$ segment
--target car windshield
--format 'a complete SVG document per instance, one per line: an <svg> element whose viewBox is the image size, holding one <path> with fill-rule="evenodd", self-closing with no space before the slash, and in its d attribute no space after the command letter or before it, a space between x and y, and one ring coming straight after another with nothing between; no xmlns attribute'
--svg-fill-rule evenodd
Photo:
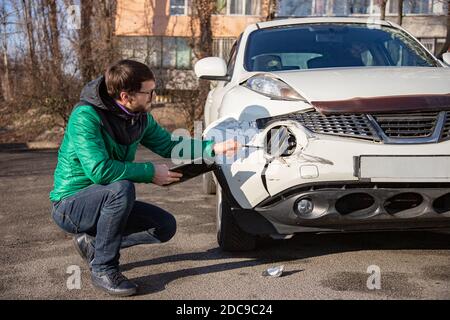
<svg viewBox="0 0 450 320"><path fill-rule="evenodd" d="M324 68L378 66L413 66L434 67L438 66L433 58L418 42L402 31L394 28L376 25L356 24L328 24L314 24L277 27L257 30L250 34L245 55L245 70L250 71L269 71Z"/></svg>

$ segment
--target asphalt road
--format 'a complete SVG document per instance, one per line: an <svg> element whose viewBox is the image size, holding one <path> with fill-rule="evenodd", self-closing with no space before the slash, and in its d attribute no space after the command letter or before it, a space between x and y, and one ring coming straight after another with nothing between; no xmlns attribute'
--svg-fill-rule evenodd
<svg viewBox="0 0 450 320"><path fill-rule="evenodd" d="M169 243L155 245L141 245L121 251L121 266L125 275L140 285L139 295L127 299L395 299L450 299L450 232L420 232L299 235L290 240L265 242L257 251L234 255L222 252L215 241L215 197L201 194L200 177L187 182L169 187L137 184L137 195L139 200L151 202L173 213L178 221L178 233ZM98 291L91 285L87 267L72 247L71 237L58 229L51 219L48 194L52 186L52 176L57 157L57 151L0 151L0 299L111 299L108 295ZM380 271L380 289L368 290L367 283L370 273L369 266L377 266ZM262 273L266 268L284 265L284 275L278 278L262 277ZM151 160L162 161L146 150L139 150L138 161ZM70 266L80 266L80 290L73 280L78 267Z"/></svg>

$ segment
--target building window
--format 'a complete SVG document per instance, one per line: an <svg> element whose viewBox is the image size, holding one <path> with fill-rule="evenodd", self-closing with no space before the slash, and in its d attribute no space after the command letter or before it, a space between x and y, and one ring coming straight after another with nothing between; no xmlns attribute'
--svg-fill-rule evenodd
<svg viewBox="0 0 450 320"><path fill-rule="evenodd" d="M372 12L372 9L375 5L376 0L332 0L279 0L278 12L278 16L284 17L295 16L323 16L327 15L346 16L354 14L358 15L361 14L368 14Z"/></svg>
<svg viewBox="0 0 450 320"><path fill-rule="evenodd" d="M403 0L403 15L412 14L446 14L448 2L440 0ZM398 14L398 0L388 0L388 12L392 14Z"/></svg>
<svg viewBox="0 0 450 320"><path fill-rule="evenodd" d="M163 42L162 53L163 51L162 60L162 67L165 68L175 68L176 64L176 38L174 37L163 37Z"/></svg>
<svg viewBox="0 0 450 320"><path fill-rule="evenodd" d="M152 67L159 68L161 67L162 51L162 38L160 37L148 37L147 40L147 56L146 63Z"/></svg>
<svg viewBox="0 0 450 320"><path fill-rule="evenodd" d="M128 36L123 37L119 37L119 41L120 51L123 58L128 58L139 61L146 64L150 65L152 67L157 67L161 65L161 37L150 37Z"/></svg>
<svg viewBox="0 0 450 320"><path fill-rule="evenodd" d="M190 47L186 38L176 38L176 69L190 69L191 67L192 51Z"/></svg>
<svg viewBox="0 0 450 320"><path fill-rule="evenodd" d="M217 0L216 4L217 13L223 15L242 15L259 16L261 13L261 0Z"/></svg>
<svg viewBox="0 0 450 320"><path fill-rule="evenodd" d="M382 0L278 0L278 10L277 15L280 17L320 16L329 15L340 16L363 15L375 15L380 14L380 4ZM448 2L441 0L401 0L405 2L403 8L405 15L412 14L446 14L447 10ZM388 0L386 11L387 14L397 14L398 4L398 0ZM219 0L218 2L224 2L226 0Z"/></svg>
<svg viewBox="0 0 450 320"><path fill-rule="evenodd" d="M189 11L191 0L170 0L170 15L188 15L189 13Z"/></svg>
<svg viewBox="0 0 450 320"><path fill-rule="evenodd" d="M219 38L217 39L213 39L213 56L222 58L223 59L227 61L229 57L230 52L233 45L236 40L235 38Z"/></svg>
<svg viewBox="0 0 450 320"><path fill-rule="evenodd" d="M449 1L444 1L434 0L432 4L432 10L433 14L444 15L446 15L448 12Z"/></svg>
<svg viewBox="0 0 450 320"><path fill-rule="evenodd" d="M327 15L327 0L317 0L315 1L314 2L313 15L315 15L322 16Z"/></svg>
<svg viewBox="0 0 450 320"><path fill-rule="evenodd" d="M343 16L348 14L347 11L347 2L345 1L333 1L333 14L337 16Z"/></svg>
<svg viewBox="0 0 450 320"><path fill-rule="evenodd" d="M189 44L189 38L183 37L163 37L159 36L145 37L127 37L119 37L121 54L123 58L129 58L137 60L147 64L151 67L157 69L165 68L166 69L192 69L193 54Z"/></svg>
<svg viewBox="0 0 450 320"><path fill-rule="evenodd" d="M371 1L369 0L351 0L353 1L348 1L348 8L349 14L368 14L371 6Z"/></svg>
<svg viewBox="0 0 450 320"><path fill-rule="evenodd" d="M432 53L434 54L435 52L435 39L433 38L421 38L423 39L419 39L422 44Z"/></svg>
<svg viewBox="0 0 450 320"><path fill-rule="evenodd" d="M428 0L407 0L405 1L404 2L404 13L417 14L427 14L431 13L430 10L430 1Z"/></svg>
<svg viewBox="0 0 450 320"><path fill-rule="evenodd" d="M310 0L280 0L279 3L278 11L280 16L308 16L312 14L312 1Z"/></svg>
<svg viewBox="0 0 450 320"><path fill-rule="evenodd" d="M437 38L436 41L435 51L434 54L436 55L441 52L442 49L445 43L446 38Z"/></svg>
<svg viewBox="0 0 450 320"><path fill-rule="evenodd" d="M227 1L225 0L217 0L216 2L216 6L217 14L224 15L228 14L227 13Z"/></svg>
<svg viewBox="0 0 450 320"><path fill-rule="evenodd" d="M348 0L346 1L333 1L333 14L337 16L359 15L364 14L369 14L373 11L373 7L376 5L374 0Z"/></svg>
<svg viewBox="0 0 450 320"><path fill-rule="evenodd" d="M162 56L162 68L173 69L187 69L191 68L192 51L188 44L187 38L175 37L163 37Z"/></svg>
<svg viewBox="0 0 450 320"><path fill-rule="evenodd" d="M240 15L244 14L244 1L236 0L229 0L229 10L230 14L236 14Z"/></svg>

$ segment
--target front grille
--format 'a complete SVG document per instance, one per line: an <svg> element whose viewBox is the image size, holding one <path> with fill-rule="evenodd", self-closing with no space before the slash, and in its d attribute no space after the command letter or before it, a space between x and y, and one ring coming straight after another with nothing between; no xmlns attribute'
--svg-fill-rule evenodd
<svg viewBox="0 0 450 320"><path fill-rule="evenodd" d="M440 140L446 140L450 139L450 111L449 111L447 112L446 113L446 119L445 124L442 131Z"/></svg>
<svg viewBox="0 0 450 320"><path fill-rule="evenodd" d="M402 113L384 114L341 114L325 115L315 111L299 112L267 118L262 118L257 120L257 124L259 128L263 128L273 122L285 120L292 120L297 121L312 132L320 134L343 136L374 141L374 142L395 143L434 143L446 140L450 140L450 111L445 112L441 111L431 112Z"/></svg>
<svg viewBox="0 0 450 320"><path fill-rule="evenodd" d="M392 138L423 138L432 136L436 127L439 112L422 112L424 113L400 114L381 114L373 115L374 118L387 137Z"/></svg>
<svg viewBox="0 0 450 320"><path fill-rule="evenodd" d="M299 122L310 130L316 133L336 135L344 136L348 136L377 141L379 141L379 138L366 115L323 115L318 112L309 112L305 113L299 113L296 118Z"/></svg>

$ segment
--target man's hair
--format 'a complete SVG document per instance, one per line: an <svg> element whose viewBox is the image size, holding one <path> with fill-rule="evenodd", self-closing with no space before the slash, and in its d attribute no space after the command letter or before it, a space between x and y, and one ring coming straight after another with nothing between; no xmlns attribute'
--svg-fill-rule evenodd
<svg viewBox="0 0 450 320"><path fill-rule="evenodd" d="M141 88L142 81L143 82L151 80L155 80L154 74L148 66L139 62L131 60L121 60L108 67L105 73L105 80L108 94L115 99L120 98L120 92L124 91L129 93L138 92Z"/></svg>

